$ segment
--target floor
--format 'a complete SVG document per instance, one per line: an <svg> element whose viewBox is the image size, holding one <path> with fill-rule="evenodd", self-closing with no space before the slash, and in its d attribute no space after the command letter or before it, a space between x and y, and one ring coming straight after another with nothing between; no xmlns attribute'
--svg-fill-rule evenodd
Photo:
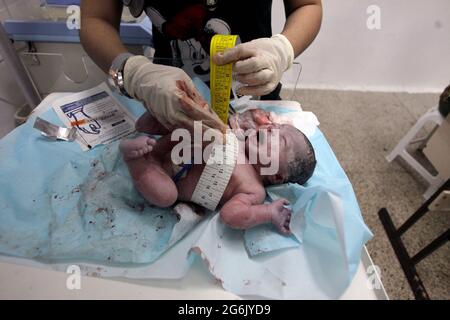
<svg viewBox="0 0 450 320"><path fill-rule="evenodd" d="M375 265L379 265L383 283L391 299L410 299L414 298L377 215L378 210L383 207L387 207L393 218L394 223L398 226L410 216L422 203L422 195L428 185L404 163L398 160L390 164L384 158L422 114L437 103L439 95L435 94L379 93L369 93L342 91L297 90L295 97L302 105L303 109L314 112L321 123L320 127L327 138L353 185L366 223L375 235L367 246ZM417 269L432 299L450 299L450 245L445 245L419 264ZM404 236L404 240L411 256L450 226L449 212L431 212ZM286 91L281 95L286 99L292 97L292 91Z"/></svg>
<svg viewBox="0 0 450 320"><path fill-rule="evenodd" d="M401 224L421 203L426 184L403 163L399 161L388 163L384 158L405 133L425 111L437 103L438 94L372 93L313 90L298 90L295 95L305 110L313 111L318 117L321 123L320 127L326 136L353 185L365 220L375 236L367 245L372 258L381 271L382 281L391 299L413 299L412 293L377 216L378 210L382 207L388 207L397 226ZM450 299L450 246L446 245L418 265L418 270L431 297L437 299ZM449 213L432 212L406 234L405 241L411 255L450 226ZM14 116L15 108L0 101L0 138L14 128ZM283 96L286 100L292 96L292 92L284 91Z"/></svg>

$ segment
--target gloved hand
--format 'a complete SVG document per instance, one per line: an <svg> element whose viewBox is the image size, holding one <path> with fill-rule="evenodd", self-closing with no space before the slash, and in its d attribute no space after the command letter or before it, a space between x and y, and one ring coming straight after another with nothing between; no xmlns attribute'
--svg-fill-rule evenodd
<svg viewBox="0 0 450 320"><path fill-rule="evenodd" d="M263 38L257 39L244 43L238 45L221 53L216 54L213 58L213 62L220 66L229 63L234 63L233 71L235 75L235 79L245 85L238 89L238 94L259 96L267 94L273 91L281 79L283 72L290 68L294 59L294 51L292 46L289 41L285 36L280 34L267 38Z"/></svg>
<svg viewBox="0 0 450 320"><path fill-rule="evenodd" d="M210 128L225 132L227 127L211 109L196 89L190 77L181 69L169 66L155 64L151 62L144 56L132 56L126 62L124 68L124 85L125 89L129 95L142 102L153 116L165 127L169 130L171 130L181 127L192 130L194 126L194 121L202 121L202 126L204 130Z"/></svg>

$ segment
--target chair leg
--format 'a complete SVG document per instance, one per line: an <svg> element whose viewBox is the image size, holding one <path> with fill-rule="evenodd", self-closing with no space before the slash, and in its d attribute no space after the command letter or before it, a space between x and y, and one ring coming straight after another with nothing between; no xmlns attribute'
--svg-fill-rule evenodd
<svg viewBox="0 0 450 320"><path fill-rule="evenodd" d="M441 182L439 176L434 176L419 163L414 157L410 155L406 149L399 154L413 169L414 169L431 185L438 184L438 187L441 183L439 182Z"/></svg>
<svg viewBox="0 0 450 320"><path fill-rule="evenodd" d="M434 179L436 180L431 184L423 195L424 200L425 199L429 199L439 188L444 182L445 180L442 178L438 176Z"/></svg>
<svg viewBox="0 0 450 320"><path fill-rule="evenodd" d="M428 212L430 211L429 206L443 192L450 189L450 179L448 179L430 198L423 203L417 211L413 214L398 228L396 228L386 208L379 209L378 215L396 255L416 299L429 299L429 296L424 286L416 269L416 264L443 245L446 241L450 241L450 230L448 230L425 247L412 257L410 257L401 237L408 230Z"/></svg>
<svg viewBox="0 0 450 320"><path fill-rule="evenodd" d="M438 249L447 242L450 241L450 229L446 231L421 250L415 255L411 258L411 263L416 264Z"/></svg>
<svg viewBox="0 0 450 320"><path fill-rule="evenodd" d="M406 277L416 300L428 300L430 299L426 289L422 282L414 264L412 264L409 255L405 246L397 230L394 225L389 213L386 208L382 208L378 213L381 222L384 228L388 238Z"/></svg>
<svg viewBox="0 0 450 320"><path fill-rule="evenodd" d="M420 145L418 145L417 149L422 151L425 148L428 141L431 137L437 130L439 127L439 125L435 125L434 127L429 134L426 135L421 142Z"/></svg>
<svg viewBox="0 0 450 320"><path fill-rule="evenodd" d="M438 110L436 106L422 116L416 123L399 142L390 154L386 158L390 163L405 150L410 143L421 129L423 128L425 124L429 122L433 122L438 125L442 124L443 119L442 114L441 116Z"/></svg>
<svg viewBox="0 0 450 320"><path fill-rule="evenodd" d="M389 155L386 158L390 163L406 149L410 142L417 134L423 126L425 122L422 118L407 132L407 133L399 142Z"/></svg>

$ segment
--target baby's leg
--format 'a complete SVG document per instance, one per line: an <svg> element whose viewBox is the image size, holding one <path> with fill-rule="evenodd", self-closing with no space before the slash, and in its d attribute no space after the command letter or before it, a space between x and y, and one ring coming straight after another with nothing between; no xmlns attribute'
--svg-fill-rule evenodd
<svg viewBox="0 0 450 320"><path fill-rule="evenodd" d="M152 151L157 141L147 136L140 136L133 139L123 139L120 143L119 148L125 160L130 160L139 158Z"/></svg>
<svg viewBox="0 0 450 320"><path fill-rule="evenodd" d="M178 192L175 184L163 169L161 162L152 152L156 144L156 140L144 136L133 139L125 139L121 141L119 148L122 153L135 186L142 196L151 203L159 207L169 207L177 200Z"/></svg>
<svg viewBox="0 0 450 320"><path fill-rule="evenodd" d="M136 188L146 200L152 204L162 208L168 207L174 204L178 197L177 187L170 177L164 170L159 160L152 157L153 155L149 154L144 157L135 158L135 159L126 160L127 166Z"/></svg>
<svg viewBox="0 0 450 320"><path fill-rule="evenodd" d="M147 111L138 119L135 126L137 131L140 132L157 135L164 135L169 133L169 130L168 130L155 118Z"/></svg>

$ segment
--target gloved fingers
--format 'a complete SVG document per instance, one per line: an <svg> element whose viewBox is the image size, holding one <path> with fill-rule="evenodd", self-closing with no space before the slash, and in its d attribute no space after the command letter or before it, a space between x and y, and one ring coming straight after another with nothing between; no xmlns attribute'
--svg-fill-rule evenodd
<svg viewBox="0 0 450 320"><path fill-rule="evenodd" d="M277 84L272 82L267 83L263 85L251 86L243 86L241 87L237 90L239 95L245 95L260 96L268 94L272 92L275 88Z"/></svg>
<svg viewBox="0 0 450 320"><path fill-rule="evenodd" d="M214 130L216 134L215 136L214 134L214 139L219 139L214 141L218 142L220 141L223 144L227 143L226 142L226 133L227 132L223 131L222 132L210 126L205 122L203 122L202 125L202 132L204 132L208 130ZM205 141L204 140L204 144L205 146L209 144L209 142Z"/></svg>
<svg viewBox="0 0 450 320"><path fill-rule="evenodd" d="M193 85L193 83L191 88L188 83L181 82L177 82L177 87L179 90L178 94L179 96L178 100L181 107L181 110L185 115L187 117L194 121L201 121L207 125L210 128L216 129L222 132L225 132L227 128L226 126L220 119L209 107L207 103L201 96Z"/></svg>
<svg viewBox="0 0 450 320"><path fill-rule="evenodd" d="M204 125L210 128L225 132L228 128L214 112L207 109L202 108L195 104L189 99L185 99L181 98L180 101L181 106L181 110L186 118L188 118L193 121L201 121L203 126Z"/></svg>
<svg viewBox="0 0 450 320"><path fill-rule="evenodd" d="M275 75L273 71L269 69L264 69L253 73L243 74L236 75L236 80L243 84L254 86L263 85L274 80L275 80Z"/></svg>
<svg viewBox="0 0 450 320"><path fill-rule="evenodd" d="M194 133L194 121L196 121L192 119L187 116L182 111L178 111L174 117L179 128L180 127L186 129L192 134Z"/></svg>
<svg viewBox="0 0 450 320"><path fill-rule="evenodd" d="M213 118L208 120L203 120L202 122L202 126L205 128L216 130L222 133L226 133L226 132L228 128L217 116L217 118Z"/></svg>
<svg viewBox="0 0 450 320"><path fill-rule="evenodd" d="M209 113L209 109L202 108L204 107L200 105L199 105L190 97L186 91L179 91L178 101L180 105L180 111L182 111L185 115L189 116L192 120L202 120L202 116L205 117L207 112Z"/></svg>
<svg viewBox="0 0 450 320"><path fill-rule="evenodd" d="M257 50L254 48L244 43L245 44L240 44L234 47L224 51L223 53L218 53L213 56L213 62L218 65L225 65L225 64L237 62L237 61L247 59L256 56Z"/></svg>
<svg viewBox="0 0 450 320"><path fill-rule="evenodd" d="M182 128L187 129L193 136L195 127L194 120L192 118L183 113L184 112L179 111L176 116L177 122ZM202 120L201 125L201 136L203 136L204 132L209 131L207 130L212 130L216 131L224 143L226 142L224 133L217 129L214 128L218 126L218 123L214 120ZM218 121L222 122L220 120L220 119Z"/></svg>
<svg viewBox="0 0 450 320"><path fill-rule="evenodd" d="M260 56L253 56L244 60L240 60L235 63L233 68L233 72L236 74L242 74L253 73L269 67L269 66L266 60L261 58Z"/></svg>
<svg viewBox="0 0 450 320"><path fill-rule="evenodd" d="M203 98L196 88L192 81L188 82L182 81L177 81L176 84L178 89L179 89L186 94L181 96L183 97L186 101L188 100L192 100L188 102L192 103L192 105L196 105L201 108L205 109L209 109L208 103Z"/></svg>
<svg viewBox="0 0 450 320"><path fill-rule="evenodd" d="M220 138L225 145L226 141L226 133L228 128L216 114L208 109L204 109L192 104L187 100L180 99L180 104L182 108L177 111L175 115L172 115L172 119L174 119L178 125L189 131L193 136L195 127L195 121L199 121L201 123L202 137L204 133L209 130L213 130L220 134Z"/></svg>

